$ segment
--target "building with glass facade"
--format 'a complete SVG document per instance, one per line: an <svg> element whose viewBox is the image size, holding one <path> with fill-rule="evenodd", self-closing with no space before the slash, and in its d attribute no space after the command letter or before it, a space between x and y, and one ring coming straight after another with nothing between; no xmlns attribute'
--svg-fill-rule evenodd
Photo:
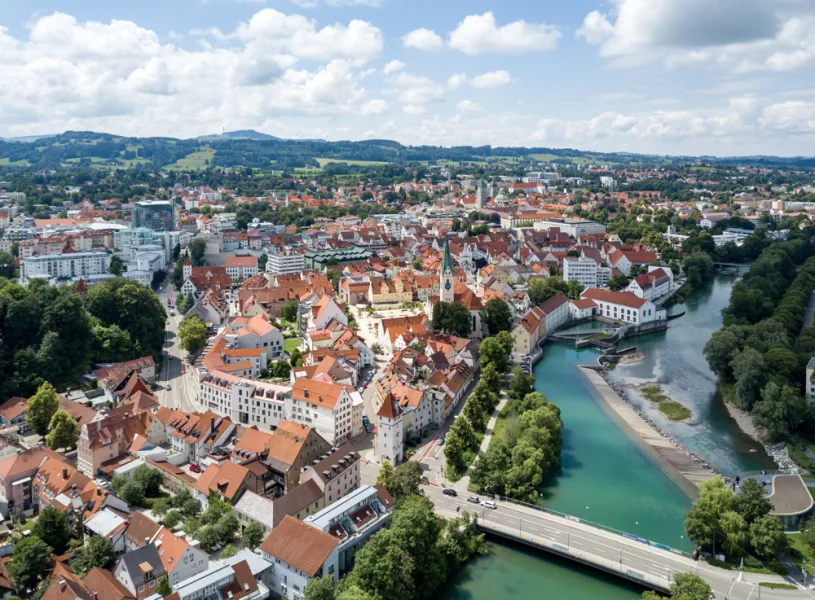
<svg viewBox="0 0 815 600"><path fill-rule="evenodd" d="M136 202L132 212L131 221L132 228L136 228L145 227L154 231L175 231L175 219L173 203L169 201L141 201Z"/></svg>

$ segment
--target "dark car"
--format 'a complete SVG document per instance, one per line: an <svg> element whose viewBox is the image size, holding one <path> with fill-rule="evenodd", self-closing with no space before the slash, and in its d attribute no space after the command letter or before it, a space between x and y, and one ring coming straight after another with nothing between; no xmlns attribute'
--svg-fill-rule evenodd
<svg viewBox="0 0 815 600"><path fill-rule="evenodd" d="M457 497L457 494L456 490L450 488L446 488L443 490L443 494L449 496L453 497Z"/></svg>
<svg viewBox="0 0 815 600"><path fill-rule="evenodd" d="M476 496L471 496L467 498L467 501L476 504L480 504L480 498Z"/></svg>

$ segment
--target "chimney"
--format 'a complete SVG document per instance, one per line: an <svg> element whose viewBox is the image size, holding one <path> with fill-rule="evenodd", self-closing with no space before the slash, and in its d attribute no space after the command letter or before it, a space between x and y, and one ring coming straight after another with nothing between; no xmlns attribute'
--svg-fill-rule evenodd
<svg viewBox="0 0 815 600"><path fill-rule="evenodd" d="M67 586L66 582L64 579L60 579L59 582L59 588L60 592L64 592Z"/></svg>
<svg viewBox="0 0 815 600"><path fill-rule="evenodd" d="M63 479L66 479L67 481L68 476L68 472L67 468L63 468L62 473Z"/></svg>

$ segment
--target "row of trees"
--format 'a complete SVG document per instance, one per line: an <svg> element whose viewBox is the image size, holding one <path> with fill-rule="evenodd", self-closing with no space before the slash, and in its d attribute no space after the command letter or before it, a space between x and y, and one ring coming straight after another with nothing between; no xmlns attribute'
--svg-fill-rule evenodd
<svg viewBox="0 0 815 600"><path fill-rule="evenodd" d="M815 326L801 330L805 309L815 287L815 257L806 259L800 271L796 273L795 261L802 259L809 250L802 248L798 240L773 245L765 250L742 281L734 285L730 304L724 312L726 324L713 334L704 347L704 354L711 368L725 384L732 384L736 400L742 409L752 412L754 424L766 430L770 440L777 441L815 422L815 415L801 392L806 365L815 352Z"/></svg>
<svg viewBox="0 0 815 600"><path fill-rule="evenodd" d="M481 342L480 349L481 372L480 379L467 398L461 413L448 431L444 449L447 466L448 477L458 480L475 458L492 412L498 404L500 399L501 376L508 371L508 358L513 346L513 339L509 331L503 331L493 337L487 337Z"/></svg>

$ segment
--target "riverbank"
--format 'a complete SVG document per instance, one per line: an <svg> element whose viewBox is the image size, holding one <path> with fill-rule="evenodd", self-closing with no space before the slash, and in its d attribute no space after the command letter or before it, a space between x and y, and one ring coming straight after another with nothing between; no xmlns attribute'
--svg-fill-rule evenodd
<svg viewBox="0 0 815 600"><path fill-rule="evenodd" d="M779 471L787 473L798 473L800 470L790 456L786 445L782 443L776 444L769 444L764 441L760 431L754 426L750 414L723 399L721 399L728 413L742 431L747 435L762 445L767 453L775 462Z"/></svg>
<svg viewBox="0 0 815 600"><path fill-rule="evenodd" d="M719 474L703 459L688 451L669 434L663 431L649 418L629 402L618 385L607 380L603 373L591 367L581 366L580 370L591 383L609 407L630 432L640 439L649 450L658 458L660 463L667 467L666 471L674 480L678 482L688 495L692 497L696 495L698 486L703 482Z"/></svg>

